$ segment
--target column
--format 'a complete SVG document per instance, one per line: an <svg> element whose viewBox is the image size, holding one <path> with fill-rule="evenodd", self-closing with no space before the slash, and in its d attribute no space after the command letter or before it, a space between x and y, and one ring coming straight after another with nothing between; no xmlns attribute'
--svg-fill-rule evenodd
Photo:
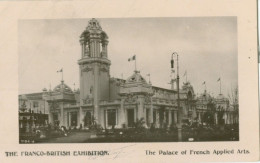
<svg viewBox="0 0 260 163"><path fill-rule="evenodd" d="M125 117L124 103L124 99L121 99L120 103L119 114L118 119L119 117L119 124L117 124L121 127L123 127L123 124L126 124Z"/></svg>
<svg viewBox="0 0 260 163"><path fill-rule="evenodd" d="M68 120L69 118L68 123L68 127L72 126L71 125L71 112L68 112Z"/></svg>
<svg viewBox="0 0 260 163"><path fill-rule="evenodd" d="M225 116L224 121L226 125L227 123L227 113L224 113L224 118Z"/></svg>
<svg viewBox="0 0 260 163"><path fill-rule="evenodd" d="M171 110L169 108L168 113L168 125L170 126L172 122Z"/></svg>
<svg viewBox="0 0 260 163"><path fill-rule="evenodd" d="M103 40L102 47L102 57L107 58L107 46L108 42L105 40L104 42Z"/></svg>
<svg viewBox="0 0 260 163"><path fill-rule="evenodd" d="M161 127L159 125L159 112L160 111L156 110L156 120L155 124L156 128L157 128Z"/></svg>
<svg viewBox="0 0 260 163"><path fill-rule="evenodd" d="M97 48L97 42L98 41L94 40L94 57L98 57Z"/></svg>
<svg viewBox="0 0 260 163"><path fill-rule="evenodd" d="M84 41L82 39L80 42L82 50L81 52L82 56L82 59L84 57L85 53L85 48Z"/></svg>
<svg viewBox="0 0 260 163"><path fill-rule="evenodd" d="M227 124L231 124L229 122L229 113L227 113Z"/></svg>
<svg viewBox="0 0 260 163"><path fill-rule="evenodd" d="M60 115L60 126L63 126L64 124L64 112L63 103L61 104Z"/></svg>
<svg viewBox="0 0 260 163"><path fill-rule="evenodd" d="M100 124L104 129L105 125L104 127L105 121L105 116L104 118L105 114L104 116L104 111L106 107L102 107L98 106L99 111L98 109L98 115L99 117L97 123ZM116 117L117 119L117 114Z"/></svg>
<svg viewBox="0 0 260 163"><path fill-rule="evenodd" d="M149 123L152 124L153 122L153 111L152 98L151 100L151 104L150 108L149 112L150 110Z"/></svg>
<svg viewBox="0 0 260 163"><path fill-rule="evenodd" d="M101 41L97 40L97 53L98 57L101 57L100 52L100 42Z"/></svg>
<svg viewBox="0 0 260 163"><path fill-rule="evenodd" d="M198 119L201 124L201 114L202 113L198 112Z"/></svg>
<svg viewBox="0 0 260 163"><path fill-rule="evenodd" d="M128 122L127 119L128 121L127 116L127 110L128 109L124 108L124 114L125 112L124 116L126 127L128 126Z"/></svg>
<svg viewBox="0 0 260 163"><path fill-rule="evenodd" d="M29 132L30 129L29 124L29 120L30 119L26 118L26 132Z"/></svg>
<svg viewBox="0 0 260 163"><path fill-rule="evenodd" d="M90 55L89 51L90 51L89 47L89 43L87 42L85 42L84 45L84 56L90 57Z"/></svg>
<svg viewBox="0 0 260 163"><path fill-rule="evenodd" d="M84 126L84 116L82 111L82 107L79 107L79 127L81 123L82 125L83 128Z"/></svg>
<svg viewBox="0 0 260 163"><path fill-rule="evenodd" d="M104 114L105 121L104 119L105 123L105 128L109 127L108 126L108 122L107 113L107 109L105 109L104 112L105 116Z"/></svg>
<svg viewBox="0 0 260 163"><path fill-rule="evenodd" d="M231 124L234 124L234 119L233 121L234 117L233 119L233 113L232 111L231 118Z"/></svg>
<svg viewBox="0 0 260 163"><path fill-rule="evenodd" d="M146 117L147 119L146 114L146 109L143 104L143 110L142 108L143 112L142 115L144 116L142 116L144 119L144 121L147 128L147 122L146 124L147 120Z"/></svg>
<svg viewBox="0 0 260 163"><path fill-rule="evenodd" d="M90 56L93 57L94 57L94 44L92 39L90 42Z"/></svg>
<svg viewBox="0 0 260 163"><path fill-rule="evenodd" d="M143 104L143 100L144 99L140 98L138 100L138 117L137 117L139 121L141 118L145 118L143 117L144 113L143 115L143 108L144 110L143 106L144 108Z"/></svg>
<svg viewBox="0 0 260 163"><path fill-rule="evenodd" d="M177 111L174 111L174 124L177 124L177 120L178 116L177 115Z"/></svg>
<svg viewBox="0 0 260 163"><path fill-rule="evenodd" d="M67 111L64 111L64 126L67 127L68 127L68 123L67 122L68 120L67 115Z"/></svg>
<svg viewBox="0 0 260 163"><path fill-rule="evenodd" d="M54 124L53 120L53 116L51 112L50 111L48 115L49 123Z"/></svg>
<svg viewBox="0 0 260 163"><path fill-rule="evenodd" d="M166 110L164 110L163 113L163 123L166 123Z"/></svg>
<svg viewBox="0 0 260 163"><path fill-rule="evenodd" d="M216 126L218 123L218 116L216 112L215 114L215 120Z"/></svg>

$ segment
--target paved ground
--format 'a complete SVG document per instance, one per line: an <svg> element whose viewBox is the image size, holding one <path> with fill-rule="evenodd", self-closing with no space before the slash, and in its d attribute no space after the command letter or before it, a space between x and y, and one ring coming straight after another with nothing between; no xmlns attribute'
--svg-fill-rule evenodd
<svg viewBox="0 0 260 163"><path fill-rule="evenodd" d="M95 134L91 132L74 132L72 133L71 133L67 136L55 138L51 138L46 140L40 140L42 141L37 143L82 143L91 137L95 136Z"/></svg>

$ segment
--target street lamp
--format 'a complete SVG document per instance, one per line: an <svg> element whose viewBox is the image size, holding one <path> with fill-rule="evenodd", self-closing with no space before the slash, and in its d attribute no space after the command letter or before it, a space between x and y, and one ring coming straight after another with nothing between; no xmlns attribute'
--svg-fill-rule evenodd
<svg viewBox="0 0 260 163"><path fill-rule="evenodd" d="M177 59L177 106L178 114L177 120L178 136L178 140L179 142L182 141L182 112L180 106L180 101L179 86L179 67L178 58L178 54L177 52L173 52L172 54L171 61L171 69L175 68L174 67L174 61L173 56L175 55Z"/></svg>

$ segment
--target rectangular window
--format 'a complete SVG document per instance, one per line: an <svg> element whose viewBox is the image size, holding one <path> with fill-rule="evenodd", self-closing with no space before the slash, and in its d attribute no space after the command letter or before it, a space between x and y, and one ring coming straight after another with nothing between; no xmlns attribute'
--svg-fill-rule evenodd
<svg viewBox="0 0 260 163"><path fill-rule="evenodd" d="M149 117L150 117L149 113L150 113L149 109L146 109L146 122L148 125L149 121Z"/></svg>
<svg viewBox="0 0 260 163"><path fill-rule="evenodd" d="M134 125L134 120L135 116L134 115L134 109L129 109L128 108L127 113L128 127L133 127Z"/></svg>
<svg viewBox="0 0 260 163"><path fill-rule="evenodd" d="M112 110L107 110L107 116L108 120L107 121L109 126L115 126L116 124L116 109L110 109Z"/></svg>
<svg viewBox="0 0 260 163"><path fill-rule="evenodd" d="M153 114L153 123L157 122L156 121L156 111L154 109Z"/></svg>
<svg viewBox="0 0 260 163"><path fill-rule="evenodd" d="M172 120L171 124L174 124L175 120L174 113L172 110L171 114Z"/></svg>
<svg viewBox="0 0 260 163"><path fill-rule="evenodd" d="M34 109L36 107L38 107L39 103L38 105L38 101L33 101L33 105Z"/></svg>
<svg viewBox="0 0 260 163"><path fill-rule="evenodd" d="M77 126L77 120L78 122L77 116L77 112L71 112L71 126Z"/></svg>

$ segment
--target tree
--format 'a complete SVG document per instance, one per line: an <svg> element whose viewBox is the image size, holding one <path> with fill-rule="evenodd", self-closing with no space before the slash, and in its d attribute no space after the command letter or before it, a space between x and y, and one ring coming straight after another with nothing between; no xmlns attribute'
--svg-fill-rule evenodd
<svg viewBox="0 0 260 163"><path fill-rule="evenodd" d="M238 105L239 95L238 86L236 86L232 88L231 86L231 90L228 95L229 100L231 105L237 107L233 109L236 109L234 110L238 109Z"/></svg>
<svg viewBox="0 0 260 163"><path fill-rule="evenodd" d="M203 118L203 122L205 122L210 125L214 125L214 116L216 111L216 107L214 102L211 100L210 100L207 105L207 111L204 115Z"/></svg>
<svg viewBox="0 0 260 163"><path fill-rule="evenodd" d="M233 112L234 114L233 113L234 122L236 123L240 123L238 122L239 116L239 93L238 86L234 86L236 87L231 87L231 91L229 92L228 97L230 102L230 106L233 108Z"/></svg>

